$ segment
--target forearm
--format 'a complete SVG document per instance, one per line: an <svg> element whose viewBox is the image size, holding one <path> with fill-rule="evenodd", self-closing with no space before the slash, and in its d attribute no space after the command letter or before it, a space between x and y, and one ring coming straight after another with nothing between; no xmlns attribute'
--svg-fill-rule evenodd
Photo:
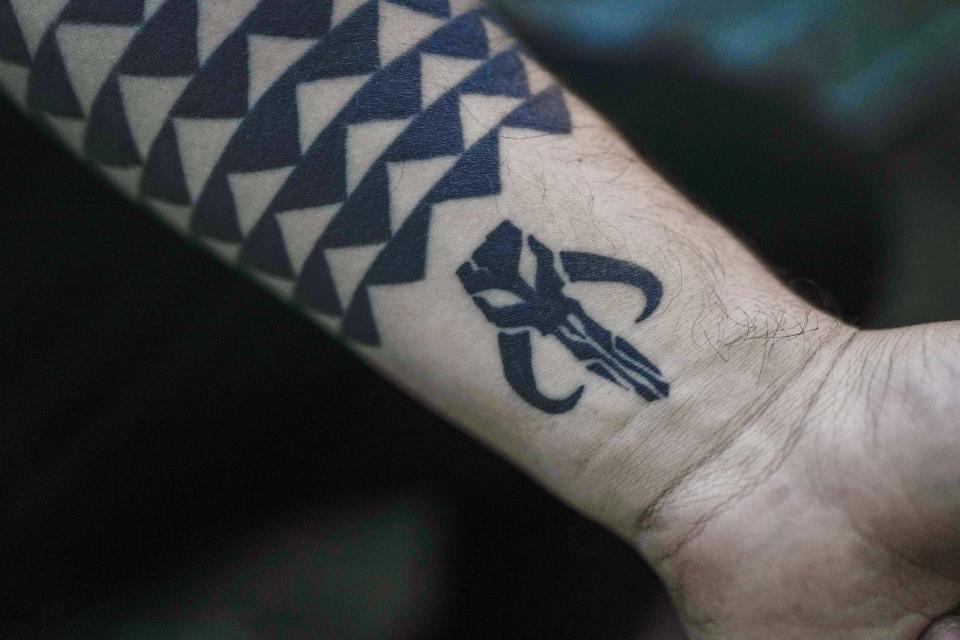
<svg viewBox="0 0 960 640"><path fill-rule="evenodd" d="M573 126L568 134L546 136L508 130L501 135L502 192L488 202L451 203L450 215L436 216L431 232L432 253L427 279L415 288L383 292L383 345L376 352L360 348L406 388L514 460L569 501L628 538L666 526L668 540L737 491L757 481L749 473L776 463L815 415L820 395L829 396L831 369L854 332L798 298L776 281L735 239L693 207L642 163L607 125L573 96L565 95ZM612 281L568 283L564 293L582 303L587 316L629 343L662 372L661 380L670 387L649 399L633 388L588 372L587 365L558 340L533 337L533 367L539 392L553 400L568 398L582 386L585 392L570 412L551 414L510 390L498 337L505 332L485 318L455 275L460 266L504 219L556 252L581 252L619 260L648 269L662 286L661 304L650 316L638 321L649 300L636 288ZM701 499L688 510L671 501L682 485L687 496ZM663 505L670 504L669 522L658 518Z"/></svg>
<svg viewBox="0 0 960 640"><path fill-rule="evenodd" d="M104 18L68 12L56 18L20 12L34 57L24 99L36 117L53 125L77 150L140 201L264 281L416 396L516 462L568 501L626 537L650 530L666 533L643 543L669 547L689 525L753 479L740 470L774 464L796 438L829 383L832 366L852 332L785 291L733 238L679 196L636 157L601 118L566 92L465 1L453 13L418 11L391 2L275 3L200 3L221 10L193 15L190 2L168 2L149 18L123 16L124 26L95 30L77 26ZM535 246L540 248L542 276L558 277L563 287L538 283ZM493 305L529 303L503 314L481 308L484 300ZM521 232L520 278L508 278ZM495 285L510 288L514 299L489 291ZM108 41L115 44L115 60L105 61ZM489 269L505 272L486 282L482 277Z"/></svg>

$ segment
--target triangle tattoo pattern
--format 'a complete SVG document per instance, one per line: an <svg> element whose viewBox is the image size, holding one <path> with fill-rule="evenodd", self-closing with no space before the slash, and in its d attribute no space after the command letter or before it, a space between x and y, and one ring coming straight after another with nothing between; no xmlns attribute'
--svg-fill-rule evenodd
<svg viewBox="0 0 960 640"><path fill-rule="evenodd" d="M370 288L417 282L425 276L434 206L453 200L500 194L500 135L504 128L562 135L571 129L562 91L531 76L532 61L504 34L493 15L466 0L0 0L0 88L133 198L257 274L287 283L295 301L339 324L344 335L367 346L381 343Z"/></svg>

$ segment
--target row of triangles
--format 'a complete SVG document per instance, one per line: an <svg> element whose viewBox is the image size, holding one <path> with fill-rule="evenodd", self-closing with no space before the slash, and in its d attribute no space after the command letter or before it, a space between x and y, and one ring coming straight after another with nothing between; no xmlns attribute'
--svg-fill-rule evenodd
<svg viewBox="0 0 960 640"><path fill-rule="evenodd" d="M343 317L346 334L372 344L379 338L366 289L372 286L413 282L423 277L433 204L452 199L493 195L499 192L499 127L504 126L558 133L570 129L561 93L528 83L529 64L516 52L504 49L513 44L472 0L341 0L311 3L287 0L0 0L0 82L21 104L46 120L76 152L95 162L132 196L142 198L169 220L211 239L249 267L295 281L298 299L323 313Z"/></svg>

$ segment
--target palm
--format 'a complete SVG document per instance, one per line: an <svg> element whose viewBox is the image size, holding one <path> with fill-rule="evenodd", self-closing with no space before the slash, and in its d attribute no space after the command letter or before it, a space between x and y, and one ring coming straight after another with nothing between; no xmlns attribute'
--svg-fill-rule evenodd
<svg viewBox="0 0 960 640"><path fill-rule="evenodd" d="M786 460L708 522L701 532L661 565L676 595L693 637L715 640L823 639L916 640L931 622L960 604L960 398L960 343L955 326L944 325L919 329L861 335L843 362L842 384L829 392L820 412Z"/></svg>

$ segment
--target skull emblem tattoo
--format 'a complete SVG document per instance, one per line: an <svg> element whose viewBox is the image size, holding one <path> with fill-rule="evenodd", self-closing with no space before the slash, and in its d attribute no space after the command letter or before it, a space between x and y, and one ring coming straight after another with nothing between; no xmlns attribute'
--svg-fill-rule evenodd
<svg viewBox="0 0 960 640"><path fill-rule="evenodd" d="M566 282L613 282L635 287L645 295L645 307L636 321L640 322L651 316L659 306L663 293L662 284L651 272L632 263L589 253L562 251L556 264L554 252L530 235L526 242L536 261L535 283L529 284L520 273L520 262L523 249L523 233L507 220L500 225L457 271L459 279L485 317L500 329L498 340L504 374L512 389L529 404L549 414L561 414L572 410L579 402L584 392L584 385L565 398L550 398L538 389L532 359L532 339L537 334L554 337L581 362L589 372L632 392L649 402L668 397L671 388L658 368L622 337L615 336L586 313L580 302L564 294Z"/></svg>

